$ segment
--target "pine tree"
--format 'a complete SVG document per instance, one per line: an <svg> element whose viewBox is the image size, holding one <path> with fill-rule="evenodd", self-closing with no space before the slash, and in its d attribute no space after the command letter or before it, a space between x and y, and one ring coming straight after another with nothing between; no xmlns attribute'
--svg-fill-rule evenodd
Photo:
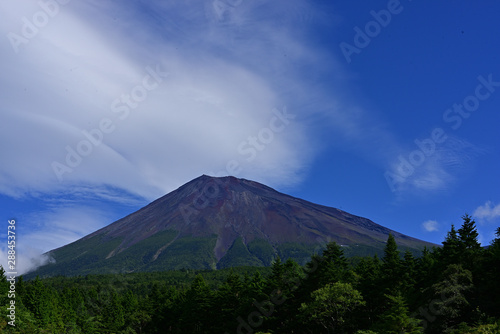
<svg viewBox="0 0 500 334"><path fill-rule="evenodd" d="M104 302L101 313L102 317L102 322L104 329L113 331L117 331L121 330L125 323L124 312L120 297L113 288Z"/></svg>
<svg viewBox="0 0 500 334"><path fill-rule="evenodd" d="M500 227L498 227L495 234L496 238L492 241L492 247L499 248L500 248Z"/></svg>
<svg viewBox="0 0 500 334"><path fill-rule="evenodd" d="M383 262L382 269L386 275L386 276L390 276L399 273L400 265L401 265L400 256L394 236L391 234L389 234L384 251L384 256L382 260Z"/></svg>
<svg viewBox="0 0 500 334"><path fill-rule="evenodd" d="M60 299L60 306L62 310L63 314L62 315L64 324L68 332L69 332L77 326L77 322L78 314L82 314L84 312L79 312L77 315L77 303L78 303L76 294L73 294L71 290L67 287L65 287L61 294Z"/></svg>
<svg viewBox="0 0 500 334"><path fill-rule="evenodd" d="M438 267L436 250L430 252L425 246L421 256L421 257L417 259L416 271L415 276L416 280L414 294L409 297L408 301L411 308L412 309L416 310L423 305L432 297L432 291L430 291L429 287L436 282L439 272Z"/></svg>
<svg viewBox="0 0 500 334"><path fill-rule="evenodd" d="M243 311L242 307L248 306L248 303L242 302L243 284L239 275L235 274L232 269L226 280L219 288L216 292L215 297L215 303L220 311L216 316L216 323L223 324L231 323L241 314L249 313ZM223 325L219 332L225 331L226 330Z"/></svg>
<svg viewBox="0 0 500 334"><path fill-rule="evenodd" d="M5 271L2 265L0 265L0 306L2 307L8 303L8 292L10 287L10 283L7 280L7 278L5 274Z"/></svg>
<svg viewBox="0 0 500 334"><path fill-rule="evenodd" d="M401 261L400 256L394 236L390 233L384 249L384 256L382 260L382 287L385 291L385 293L394 294L396 289L401 289Z"/></svg>
<svg viewBox="0 0 500 334"><path fill-rule="evenodd" d="M342 249L339 245L334 242L331 242L327 244L326 248L323 252L323 265L319 268L322 279L321 283L325 284L340 281L345 282L350 281L351 277L348 268L348 263L345 257Z"/></svg>
<svg viewBox="0 0 500 334"><path fill-rule="evenodd" d="M460 243L459 242L460 262L464 268L472 271L474 276L476 276L480 273L476 273L476 269L479 267L480 263L479 263L482 258L482 249L480 244L478 241L478 234L475 221L467 214L462 217L463 221L463 225L461 227L458 232Z"/></svg>
<svg viewBox="0 0 500 334"><path fill-rule="evenodd" d="M303 303L311 303L311 294L316 290L332 283L343 282L354 282L354 276L351 271L345 258L342 248L334 242L330 242L326 246L321 255L317 254L312 255L311 259L303 269L303 274L295 292L295 297L288 303L287 308L294 310L299 309ZM299 329L287 327L286 330L291 331L292 329L306 332L308 327Z"/></svg>
<svg viewBox="0 0 500 334"><path fill-rule="evenodd" d="M478 241L478 234L475 221L467 214L462 217L463 221L463 224L459 230L458 229L458 233L460 240L460 246L461 250L477 250L481 248L481 247Z"/></svg>
<svg viewBox="0 0 500 334"><path fill-rule="evenodd" d="M48 324L54 321L53 316L53 306L51 302L51 297L50 293L45 286L37 276L35 280L30 283L26 289L26 293L23 301L25 305L33 314L35 318L39 325L43 328Z"/></svg>
<svg viewBox="0 0 500 334"><path fill-rule="evenodd" d="M480 304L485 311L496 317L500 317L500 284L498 283L500 279L500 226L496 231L496 238L491 243L491 244L484 253L484 260L480 272L482 273L478 278L478 288L480 296Z"/></svg>
<svg viewBox="0 0 500 334"><path fill-rule="evenodd" d="M283 264L279 258L272 265L272 272L268 279L268 288L266 292L269 297L265 302L265 311L269 316L265 316L267 328L286 333L288 324L291 320L289 314L296 311L298 301L297 294L297 288L301 287L304 274L303 269L296 261L289 259ZM272 306L268 301L274 301ZM258 300L259 304L264 300Z"/></svg>
<svg viewBox="0 0 500 334"><path fill-rule="evenodd" d="M449 265L454 264L463 264L464 260L463 255L464 246L461 237L453 224L452 224L450 230L442 243L443 247L438 251L439 255L439 263L441 267L441 270L445 270Z"/></svg>
<svg viewBox="0 0 500 334"><path fill-rule="evenodd" d="M151 322L148 327L148 330L153 333L157 333L171 329L173 325L179 323L179 320L182 316L182 307L185 302L185 293L182 291L171 287L167 288L165 285L161 286L156 282L155 282L147 299L148 300L146 308L148 314L152 316Z"/></svg>
<svg viewBox="0 0 500 334"><path fill-rule="evenodd" d="M423 328L419 326L420 321L409 316L409 311L403 297L399 292L395 295L385 295L389 308L380 316L380 320L374 328L378 333L385 334L400 334L404 333L409 334L418 334L423 333Z"/></svg>
<svg viewBox="0 0 500 334"><path fill-rule="evenodd" d="M428 303L436 309L437 320L431 324L431 328L438 329L442 332L453 328L463 321L467 321L471 313L471 309L469 299L473 287L472 278L472 274L469 270L465 269L460 265L452 264L444 271L442 280L431 287L434 293L434 299Z"/></svg>
<svg viewBox="0 0 500 334"><path fill-rule="evenodd" d="M186 293L186 297L182 307L182 313L180 321L182 327L190 333L205 333L205 328L210 324L212 324L213 320L210 316L210 311L212 308L214 300L213 293L209 287L201 274L198 274L192 283L190 288Z"/></svg>
<svg viewBox="0 0 500 334"><path fill-rule="evenodd" d="M8 320L7 315L9 311L8 312L7 307L9 304L8 293L10 285L5 275L5 271L2 265L0 265L0 317L1 315L0 322L0 331L3 331L7 326L7 322Z"/></svg>
<svg viewBox="0 0 500 334"><path fill-rule="evenodd" d="M284 276L284 267L280 257L278 255L274 261L272 261L271 268L271 274L269 278L269 281L277 287L280 286Z"/></svg>
<svg viewBox="0 0 500 334"><path fill-rule="evenodd" d="M379 314L384 301L380 290L381 280L381 262L377 255L370 257L361 258L355 269L356 279L356 289L360 291L363 297L366 302L366 306L359 310L359 316L360 328L370 328L374 323L378 314Z"/></svg>
<svg viewBox="0 0 500 334"><path fill-rule="evenodd" d="M300 289L302 295L309 296L311 292L330 283L339 282L345 282L352 281L353 277L351 272L349 271L349 267L343 251L334 241L327 244L327 245L321 256L317 255L313 255L310 262L307 263L305 268L306 278Z"/></svg>
<svg viewBox="0 0 500 334"><path fill-rule="evenodd" d="M404 254L404 259L402 263L402 290L406 295L410 294L413 290L416 284L416 272L417 268L416 261L412 253L407 250Z"/></svg>
<svg viewBox="0 0 500 334"><path fill-rule="evenodd" d="M268 297L266 293L265 292L266 282L260 271L256 271L249 283L244 291L246 297L245 299L255 298L253 299L259 300L264 299Z"/></svg>

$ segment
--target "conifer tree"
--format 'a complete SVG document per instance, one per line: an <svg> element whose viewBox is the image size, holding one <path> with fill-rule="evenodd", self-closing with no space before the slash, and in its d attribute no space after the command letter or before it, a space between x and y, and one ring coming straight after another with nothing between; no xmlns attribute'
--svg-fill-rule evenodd
<svg viewBox="0 0 500 334"><path fill-rule="evenodd" d="M460 240L457 232L454 225L452 223L451 228L442 244L444 246L439 250L441 264L445 265L445 267L451 264L455 264L459 263L460 247Z"/></svg>
<svg viewBox="0 0 500 334"><path fill-rule="evenodd" d="M51 300L50 293L41 281L37 275L35 280L30 284L26 290L25 298L22 299L26 307L33 313L34 317L40 326L44 327L48 324L54 321L53 314L54 309Z"/></svg>
<svg viewBox="0 0 500 334"><path fill-rule="evenodd" d="M404 254L404 259L402 263L402 288L403 292L407 295L411 293L415 287L416 281L416 272L417 270L416 265L416 261L412 253L407 250Z"/></svg>
<svg viewBox="0 0 500 334"><path fill-rule="evenodd" d="M425 246L422 255L416 260L416 268L415 277L416 281L413 295L408 296L408 302L412 310L416 310L423 305L430 299L432 298L432 293L430 286L436 282L439 275L439 270L440 266L437 264L438 260L435 249L432 253Z"/></svg>
<svg viewBox="0 0 500 334"><path fill-rule="evenodd" d="M478 234L475 221L467 214L462 217L463 221L463 225L461 227L458 231L459 238L460 242L459 245L460 259L459 263L461 263L465 269L471 270L474 276L478 276L475 270L479 267L482 256L482 249L480 244L478 241Z"/></svg>
<svg viewBox="0 0 500 334"><path fill-rule="evenodd" d="M381 280L381 262L376 254L372 257L361 258L355 269L356 279L356 287L362 294L366 304L360 311L359 320L361 327L369 328L373 325L379 313L384 300L380 290Z"/></svg>
<svg viewBox="0 0 500 334"><path fill-rule="evenodd" d="M462 217L463 221L463 224L459 230L458 229L458 233L460 240L460 246L461 250L477 250L481 248L481 247L478 241L478 234L475 221L467 213Z"/></svg>
<svg viewBox="0 0 500 334"><path fill-rule="evenodd" d="M496 231L496 238L491 243L491 244L484 253L484 260L481 267L481 274L478 278L480 301L483 309L496 317L500 317L500 286L499 282L500 278L500 226Z"/></svg>
<svg viewBox="0 0 500 334"><path fill-rule="evenodd" d="M10 283L7 280L7 278L5 274L5 271L2 265L0 265L0 306L2 307L7 304L8 300L7 295L10 287Z"/></svg>
<svg viewBox="0 0 500 334"><path fill-rule="evenodd" d="M201 274L198 274L192 283L190 288L186 293L186 297L183 306L181 322L186 330L190 333L204 333L205 327L213 322L210 316L210 311L213 305L213 293L209 287Z"/></svg>
<svg viewBox="0 0 500 334"><path fill-rule="evenodd" d="M255 273L251 279L245 290L245 292L247 295L252 297L258 300L262 299L267 298L267 295L264 290L265 290L266 283L264 278L260 271L259 270L255 272Z"/></svg>
<svg viewBox="0 0 500 334"><path fill-rule="evenodd" d="M245 312L241 308L248 306L248 302L246 303L242 301L243 287L243 283L242 283L239 275L235 274L232 269L226 280L219 288L216 292L215 297L215 302L221 312L216 315L216 323L230 323L236 319L238 315Z"/></svg>
<svg viewBox="0 0 500 334"><path fill-rule="evenodd" d="M384 251L384 256L382 260L383 262L382 268L384 272L391 274L398 271L400 266L400 256L394 236L391 234L389 234Z"/></svg>
<svg viewBox="0 0 500 334"><path fill-rule="evenodd" d="M125 324L124 310L121 302L120 297L113 289L111 292L103 307L102 314L102 322L105 329L113 331L120 331Z"/></svg>
<svg viewBox="0 0 500 334"><path fill-rule="evenodd" d="M321 283L325 284L340 281L349 281L351 278L349 274L348 265L347 259L345 258L344 253L342 249L339 245L334 242L331 242L327 244L326 248L323 252L322 266L320 268L320 273L323 278Z"/></svg>
<svg viewBox="0 0 500 334"><path fill-rule="evenodd" d="M389 308L381 315L378 323L375 327L377 333L386 334L418 334L423 333L423 328L419 325L420 321L409 316L409 311L402 295L399 292L395 295L385 295Z"/></svg>
<svg viewBox="0 0 500 334"><path fill-rule="evenodd" d="M349 270L348 264L343 251L335 242L329 242L321 255L313 255L310 262L307 263L305 268L306 274L306 278L300 289L303 296L309 296L311 292L330 283L351 281L353 278Z"/></svg>
<svg viewBox="0 0 500 334"><path fill-rule="evenodd" d="M395 289L401 289L401 261L400 256L394 236L391 234L389 234L384 251L384 256L382 260L382 287L386 293L395 293Z"/></svg>
<svg viewBox="0 0 500 334"><path fill-rule="evenodd" d="M284 266L279 255L278 255L274 261L272 261L271 268L271 273L268 279L269 284L273 287L271 288L278 289L283 288L284 276L284 270L285 272Z"/></svg>
<svg viewBox="0 0 500 334"><path fill-rule="evenodd" d="M434 299L428 303L436 310L437 320L431 324L431 329L439 329L440 332L454 328L460 323L467 320L471 314L471 309L469 299L470 293L473 287L472 278L472 273L458 264L452 264L444 271L442 280L431 287L434 293Z"/></svg>

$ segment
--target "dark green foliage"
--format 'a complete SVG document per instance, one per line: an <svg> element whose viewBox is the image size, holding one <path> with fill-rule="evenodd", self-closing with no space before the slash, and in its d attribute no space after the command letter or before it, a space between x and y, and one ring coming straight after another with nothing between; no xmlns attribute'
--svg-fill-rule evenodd
<svg viewBox="0 0 500 334"><path fill-rule="evenodd" d="M233 267L238 265L251 266L263 266L264 264L259 258L251 254L247 247L243 242L241 237L238 237L222 259L218 262L218 268L228 268Z"/></svg>
<svg viewBox="0 0 500 334"><path fill-rule="evenodd" d="M319 287L323 287L327 284L342 281L350 281L351 276L351 272L349 268L348 263L343 253L343 249L335 243L334 242L327 244L321 256L315 255L312 257L310 262L308 262L305 269L307 273L307 277L300 291L303 296L308 296Z"/></svg>
<svg viewBox="0 0 500 334"><path fill-rule="evenodd" d="M104 328L109 329L113 331L118 331L123 327L125 323L124 310L120 298L114 290L111 290L111 292L103 301L102 311L100 315L100 321L103 327Z"/></svg>
<svg viewBox="0 0 500 334"><path fill-rule="evenodd" d="M409 251L406 251L404 255L404 259L401 264L401 271L402 269L401 276L402 274L401 280L402 284L401 285L401 292L406 293L412 292L414 288L417 280L417 261Z"/></svg>
<svg viewBox="0 0 500 334"><path fill-rule="evenodd" d="M437 319L432 327L438 329L442 332L454 328L462 322L470 318L472 309L469 300L473 286L471 273L468 269L463 269L461 265L453 264L448 266L444 273L441 281L431 286L434 293L434 307L440 312L437 312Z"/></svg>
<svg viewBox="0 0 500 334"><path fill-rule="evenodd" d="M266 240L260 239L256 239L248 243L247 247L249 252L256 257L266 266L270 266L273 260L276 256L276 252L270 244Z"/></svg>
<svg viewBox="0 0 500 334"><path fill-rule="evenodd" d="M415 334L423 333L423 328L419 326L420 321L409 316L409 311L403 296L399 292L395 295L385 295L388 306L387 310L381 315L378 323L374 327L378 333L389 334L398 334L402 333Z"/></svg>
<svg viewBox="0 0 500 334"><path fill-rule="evenodd" d="M343 333L352 332L353 325L354 311L365 304L360 292L354 289L350 283L330 283L319 289L311 292L311 301L308 303L303 303L300 308L301 315L304 320L311 323L313 326L316 325L324 331L339 333Z"/></svg>
<svg viewBox="0 0 500 334"><path fill-rule="evenodd" d="M382 274L387 286L394 288L400 284L402 271L402 265L399 251L393 235L390 233L384 250L384 256L382 260Z"/></svg>
<svg viewBox="0 0 500 334"><path fill-rule="evenodd" d="M460 250L465 251L480 251L481 247L478 241L478 233L475 225L475 221L467 214L462 217L463 219L463 223L462 227L458 230L458 234L460 238Z"/></svg>
<svg viewBox="0 0 500 334"><path fill-rule="evenodd" d="M260 240L255 240L246 246L240 238L232 247L227 263L238 263L237 257L250 264L270 262L271 267L236 267L228 269L213 270L214 259L207 250L214 247L216 239L178 238L180 247L156 254L122 252L118 262L110 261L117 274L24 279L20 276L16 283L16 327L10 327L6 321L6 293L10 286L0 266L0 305L1 309L0 332L11 333L247 333L398 333L456 333L498 333L500 313L500 228L491 246L485 250L478 246L475 222L466 215L459 230L452 227L440 249L425 249L418 258L410 251L399 249L393 237L389 236L381 259L376 255L347 260L343 252L347 249L332 242L324 246L321 253L312 256L303 267L289 255L301 257L306 249L304 245L292 244L277 250L278 255L288 254L285 262L279 255L270 260L275 251ZM190 247L206 270L189 269L189 258L180 254L183 247ZM165 261L182 269L164 272L155 271L149 266L158 261ZM123 273L128 269L117 265L140 261L148 271L137 273ZM90 256L104 256L110 249L96 249ZM173 234L157 240L159 248L164 241L177 237ZM93 264L88 264L87 268L91 273ZM83 253L81 259L90 259ZM138 242L138 251L143 246Z"/></svg>
<svg viewBox="0 0 500 334"><path fill-rule="evenodd" d="M37 272L38 276L43 277L49 273L51 276L56 275L72 276L76 274L85 275L93 272L95 273L99 272L99 268L96 262L99 259L105 258L121 243L121 239L116 239L109 241L101 236L97 236L85 240L81 239L65 247L59 249L49 256L55 257L56 262L40 268ZM75 254L80 254L75 258Z"/></svg>
<svg viewBox="0 0 500 334"><path fill-rule="evenodd" d="M309 261L311 257L311 253L312 255L316 249L315 245L299 243L295 243L287 242L277 246L277 250L278 254L281 258L285 260L289 258L302 265Z"/></svg>
<svg viewBox="0 0 500 334"><path fill-rule="evenodd" d="M500 277L500 226L496 232L496 237L489 248L485 251L484 258L482 265L481 275L478 280L481 284L478 288L480 296L480 302L483 306L484 311L488 311L488 313L493 315L496 317L500 317L500 303L496 302L500 300L500 283L499 285Z"/></svg>
<svg viewBox="0 0 500 334"><path fill-rule="evenodd" d="M150 263L161 254L157 251L166 246L176 238L179 232L166 230L155 234L146 240L140 241L132 247L121 252L106 260L106 267L116 272L129 272L135 270L138 268L147 268L149 263Z"/></svg>
<svg viewBox="0 0 500 334"><path fill-rule="evenodd" d="M213 326L212 322L213 318L209 316L210 310L216 306L213 302L214 300L214 292L209 287L203 278L203 276L199 274L192 283L190 289L186 291L184 300L180 310L180 317L178 320L179 325L188 333L203 333L205 332L204 328L208 326Z"/></svg>
<svg viewBox="0 0 500 334"><path fill-rule="evenodd" d="M464 268L474 272L480 264L478 260L482 259L481 254L483 250L478 241L478 234L475 221L467 214L462 217L463 221L463 224L457 232L453 224L446 238L443 242L443 246L440 252L441 258L441 263L446 267L450 264L461 264Z"/></svg>
<svg viewBox="0 0 500 334"><path fill-rule="evenodd" d="M153 262L144 268L144 271L160 271L169 268L174 270L183 269L193 269L198 268L215 269L216 265L216 260L213 251L216 241L216 236L212 236L212 238L190 237L183 237L178 239L168 247L158 256L157 260ZM133 250L133 247L128 250Z"/></svg>
<svg viewBox="0 0 500 334"><path fill-rule="evenodd" d="M53 308L54 306L52 303L53 299L49 289L40 281L38 277L27 288L25 297L23 298L23 302L26 307L31 311L38 323L42 326L48 325L53 320L54 312Z"/></svg>
<svg viewBox="0 0 500 334"><path fill-rule="evenodd" d="M448 233L444 241L442 242L443 246L440 251L441 259L441 264L449 264L458 263L460 258L460 240L457 232L454 225L451 225L451 229Z"/></svg>
<svg viewBox="0 0 500 334"><path fill-rule="evenodd" d="M55 250L51 255L55 259L55 263L44 266L37 270L36 274L42 277L58 275L70 276L106 273L126 273L136 271L160 271L166 268L173 270L185 268L200 269L215 269L216 261L213 251L217 236L207 237L196 237L186 236L175 239L178 236L179 232L167 230L156 234L146 240L141 241L122 251L118 250L122 239L116 239L107 240L103 235L77 241L65 247ZM34 278L33 273L27 275L28 278ZM244 262L237 265L246 265ZM81 254L75 258L75 254ZM171 243L174 239L176 243Z"/></svg>
<svg viewBox="0 0 500 334"><path fill-rule="evenodd" d="M357 265L354 270L356 279L356 287L361 293L365 299L371 301L364 306L363 311L364 316L359 319L367 329L372 326L381 310L384 305L383 297L380 290L381 270L382 263L376 255L373 257L367 257L362 259Z"/></svg>
<svg viewBox="0 0 500 334"><path fill-rule="evenodd" d="M10 287L10 283L7 281L7 277L6 277L4 268L0 265L0 305L4 305L8 303L8 292Z"/></svg>

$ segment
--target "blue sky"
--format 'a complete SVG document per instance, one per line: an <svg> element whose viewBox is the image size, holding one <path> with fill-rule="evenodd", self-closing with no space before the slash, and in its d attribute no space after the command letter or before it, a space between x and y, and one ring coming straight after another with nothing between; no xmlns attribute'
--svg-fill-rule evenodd
<svg viewBox="0 0 500 334"><path fill-rule="evenodd" d="M16 219L20 272L48 260L39 254L67 244L134 211L200 175L232 175L258 181L291 195L361 215L396 231L439 244L452 224L461 225L461 215L471 213L478 224L481 242L488 244L500 222L500 65L498 58L500 37L499 4L494 1L448 3L432 1L268 1L228 0L186 1L96 1L44 0L1 3L0 82L0 202L4 224L1 263L5 263L7 220Z"/></svg>

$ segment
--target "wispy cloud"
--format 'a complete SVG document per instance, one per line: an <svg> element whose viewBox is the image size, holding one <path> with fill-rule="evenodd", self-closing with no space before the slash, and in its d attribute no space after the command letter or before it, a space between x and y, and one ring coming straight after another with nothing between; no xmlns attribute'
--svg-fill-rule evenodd
<svg viewBox="0 0 500 334"><path fill-rule="evenodd" d="M46 264L55 262L53 258L46 254L41 254L41 251L39 249L28 247L22 247L23 251L17 253L16 258L16 271L18 275L22 275L29 272L34 270L39 267ZM0 249L0 256L2 260L0 260L0 264L4 268L9 268L7 263L8 253L8 249Z"/></svg>
<svg viewBox="0 0 500 334"><path fill-rule="evenodd" d="M25 273L34 269L53 260L50 256L42 254L52 249L57 248L74 241L86 235L111 222L110 214L105 211L95 207L79 205L58 205L53 207L49 204L51 208L30 214L23 219L16 221L16 230L17 234L16 245L16 267L19 274ZM0 250L0 263L5 269L7 264L7 248L3 246ZM30 222L29 226L25 223Z"/></svg>
<svg viewBox="0 0 500 334"><path fill-rule="evenodd" d="M58 15L25 46L19 57L6 42L0 46L6 58L2 63L2 106L0 139L5 143L16 136L15 144L6 145L0 154L1 159L11 163L2 165L0 172L0 191L13 197L36 192L49 193L98 185L116 187L151 200L203 173L224 170L228 161L239 160L244 168L240 176L281 185L298 183L302 172L312 158L315 151L308 150L311 134L302 120L305 115L314 112L314 106L304 110L294 97L311 91L296 69L297 64L311 64L319 58L304 38L297 38L292 18L273 20L259 9L263 6L271 12L281 11L283 6L246 2L226 13L222 22L211 6L154 1L148 6L118 6L110 2L91 1L84 3L72 2L61 8ZM296 120L281 133L250 163L238 151L239 144L268 125L274 109L284 107L297 116ZM98 128L102 119L111 119L114 127L80 164L64 173L62 184L53 169L53 162L64 164L71 149L77 151L78 145L87 139L84 134ZM170 75L136 107L129 107L126 119L122 119L125 104L111 105L114 101L132 93L132 89L143 81L147 66L158 66ZM1 26L3 34L21 28L21 16L29 17L37 7L27 9L20 6L3 6L10 19ZM297 1L286 10L296 16L302 12L296 8L308 7L305 2ZM282 24L288 29L275 29Z"/></svg>
<svg viewBox="0 0 500 334"><path fill-rule="evenodd" d="M488 201L483 205L482 205L475 209L473 216L479 220L486 221L493 221L500 217L500 203L495 205L492 201Z"/></svg>
<svg viewBox="0 0 500 334"><path fill-rule="evenodd" d="M447 133L443 131L441 135L442 142L431 142L429 138L423 139L417 139L413 147L401 150L397 158L392 160L388 169L385 174L388 185L392 191L401 196L411 193L416 194L447 190L456 181L458 176L466 172L470 169L470 163L474 158L483 152L483 150L465 140Z"/></svg>
<svg viewBox="0 0 500 334"><path fill-rule="evenodd" d="M15 136L17 141L0 152L0 159L11 162L0 168L0 191L11 196L37 192L50 193L89 187L113 187L151 200L203 173L226 171L227 162L237 160L242 168L240 176L279 186L298 184L316 155L328 144L320 144L318 133L328 132L332 143L341 149L348 147L377 164L382 164L387 150L394 150L397 142L374 115L345 96L345 72L327 48L314 45L307 33L310 23L332 25L331 21L304 0L285 4L261 1L254 2L244 1L221 12L210 1L204 4L154 1L147 4L132 3L126 5L105 1L71 2L60 9L58 15L26 45L20 58L7 43L0 46L7 59L2 64L4 109L0 116L4 128L0 135L2 142ZM297 117L250 161L238 149L243 142L255 137L270 124L274 109L284 108ZM157 87L131 106L124 102L144 80L148 67L157 67L168 74ZM20 28L20 19L38 9L12 5L4 8L10 19L0 26L3 34ZM102 120L112 121L113 130L103 135L102 142L89 148L84 147L87 133L98 130ZM66 164L72 152L78 152L79 144L82 151L92 151L74 167ZM58 174L53 165L68 167Z"/></svg>

